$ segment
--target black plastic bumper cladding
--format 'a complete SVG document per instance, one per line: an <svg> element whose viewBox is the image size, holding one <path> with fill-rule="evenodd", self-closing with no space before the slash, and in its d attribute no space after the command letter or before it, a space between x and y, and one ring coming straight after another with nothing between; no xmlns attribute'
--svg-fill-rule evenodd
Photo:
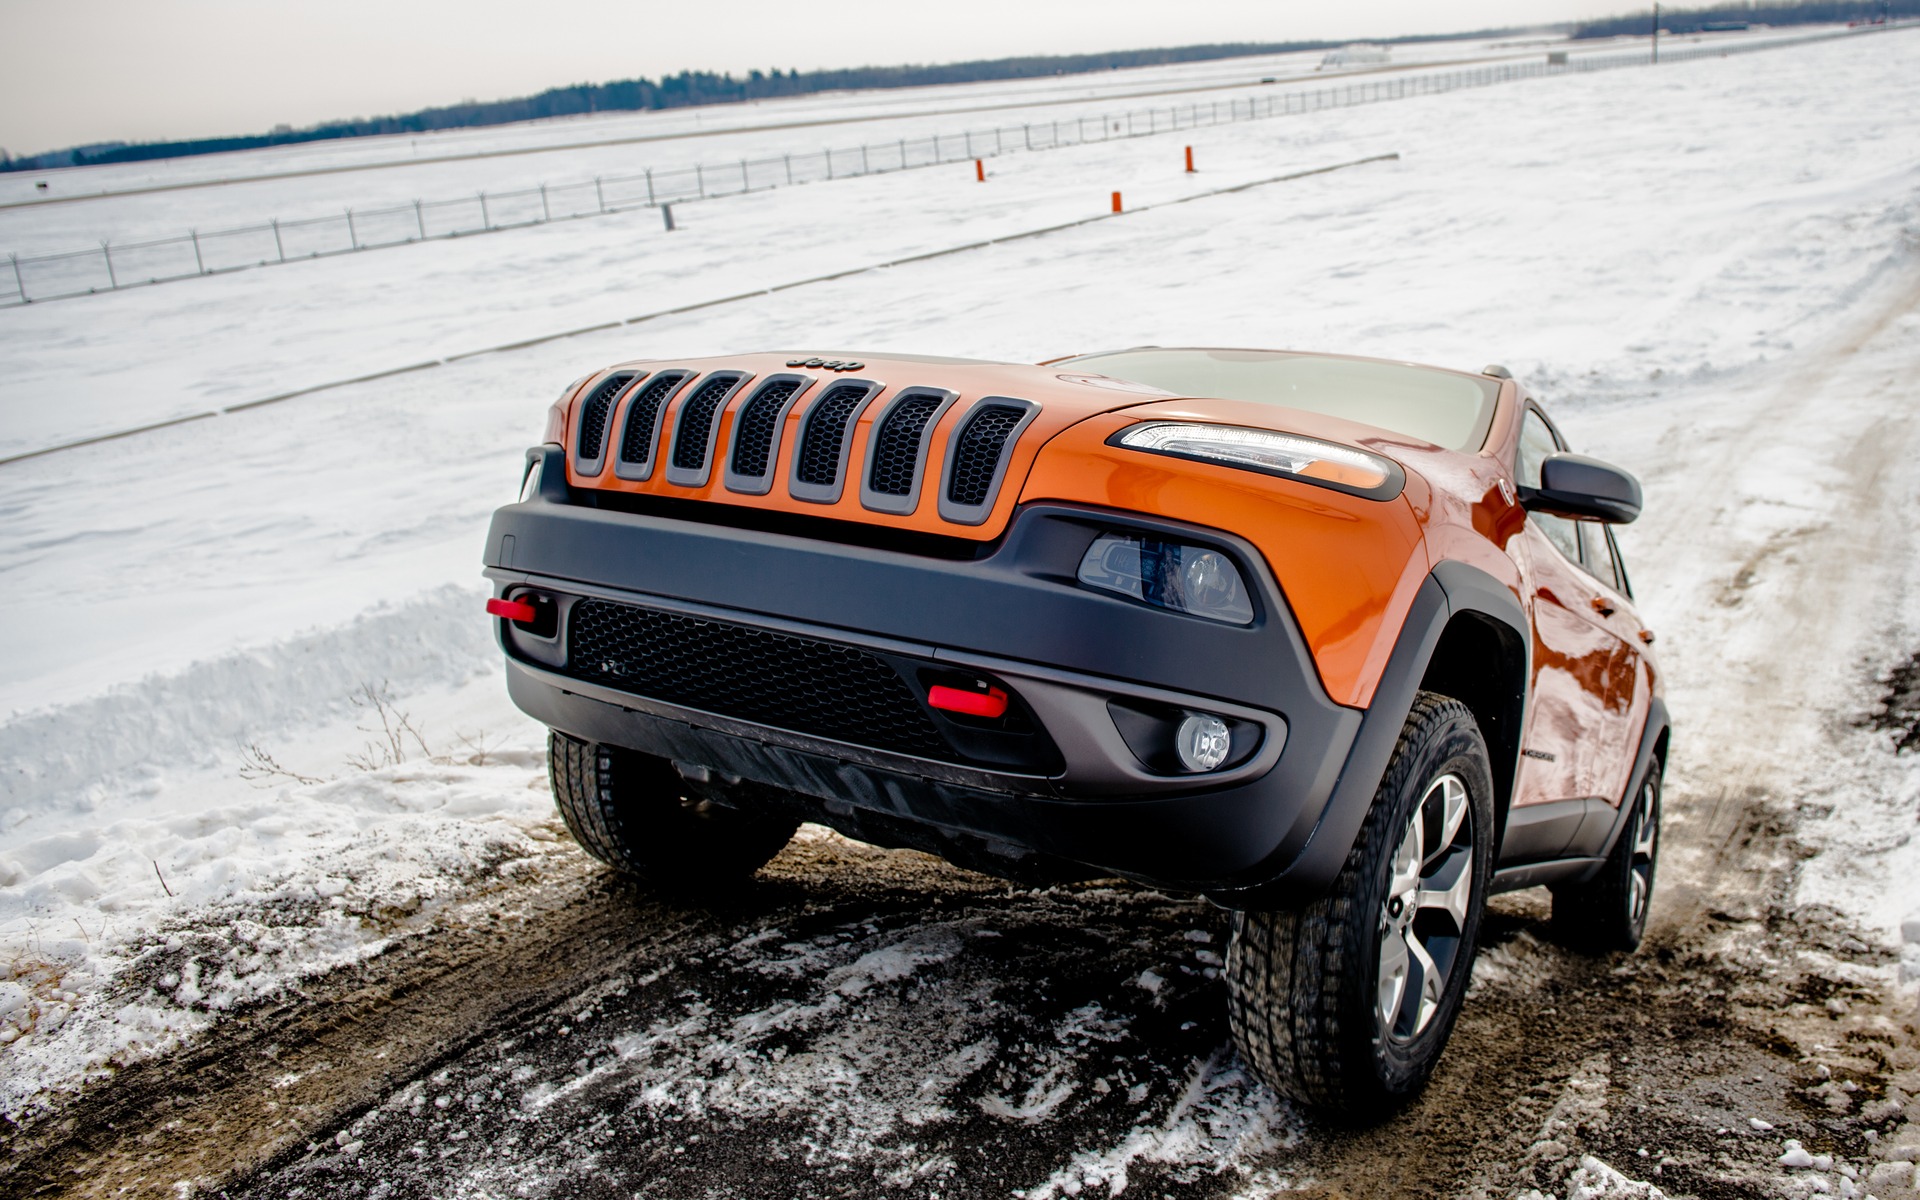
<svg viewBox="0 0 1920 1200"><path fill-rule="evenodd" d="M487 541L487 573L501 591L521 583L645 603L650 598L718 609L778 629L800 629L878 651L956 662L990 658L1071 672L1241 705L1284 717L1284 748L1269 771L1237 785L1146 796L1075 795L1043 777L976 771L761 731L656 704L509 657L513 700L530 715L570 734L699 763L819 798L823 813L850 804L1241 905L1289 903L1319 893L1335 876L1366 811L1449 611L1448 591L1431 577L1424 583L1368 713L1332 703L1267 566L1249 544L1228 534L1118 512L1054 505L1024 506L988 555L964 562L591 507L591 492L568 492L558 448L540 448L540 496L496 511ZM1093 537L1112 529L1212 545L1236 559L1255 595L1255 622L1238 628L1166 612L1077 586L1075 569Z"/></svg>

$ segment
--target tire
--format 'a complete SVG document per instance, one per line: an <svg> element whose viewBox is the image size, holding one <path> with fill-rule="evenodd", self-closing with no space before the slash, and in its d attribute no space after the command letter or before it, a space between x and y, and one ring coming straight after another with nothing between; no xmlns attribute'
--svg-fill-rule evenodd
<svg viewBox="0 0 1920 1200"><path fill-rule="evenodd" d="M573 838L588 854L618 871L652 887L670 891L703 891L750 876L780 852L797 828L797 821L725 807L691 793L673 764L664 759L611 746L585 743L552 731L549 740L549 774L557 806Z"/></svg>
<svg viewBox="0 0 1920 1200"><path fill-rule="evenodd" d="M1363 1124L1382 1120L1420 1093L1450 1035L1469 980L1491 874L1493 811L1489 759L1475 719L1458 700L1419 692L1360 833L1328 894L1296 911L1236 912L1227 963L1230 1027L1241 1057L1267 1085L1339 1122Z"/></svg>
<svg viewBox="0 0 1920 1200"><path fill-rule="evenodd" d="M1587 881L1553 887L1552 921L1556 937L1571 947L1593 953L1637 950L1644 936L1656 874L1659 846L1663 763L1655 757L1633 802L1634 807L1610 854L1595 875Z"/></svg>

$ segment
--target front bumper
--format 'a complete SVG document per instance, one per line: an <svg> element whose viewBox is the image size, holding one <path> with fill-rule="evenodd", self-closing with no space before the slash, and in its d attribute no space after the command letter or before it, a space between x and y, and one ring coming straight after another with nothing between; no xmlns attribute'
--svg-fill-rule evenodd
<svg viewBox="0 0 1920 1200"><path fill-rule="evenodd" d="M531 455L540 479L536 497L498 510L488 537L487 572L500 595L540 594L559 611L551 638L499 621L514 703L565 734L669 757L687 769L777 787L817 806L800 814L856 833L885 824L923 827L944 839L977 842L1010 859L1032 853L1183 890L1232 891L1265 885L1285 872L1311 840L1362 724L1362 714L1328 700L1271 573L1250 545L1228 534L1099 509L1029 504L978 558L958 559L594 506L593 492L568 490L558 449L540 448ZM954 753L914 754L761 721L628 687L567 660L567 611L585 598L714 626L769 631L783 638L856 649L898 671L911 687L927 671L959 671L992 679L1013 695L1052 753L999 756L929 709ZM1256 621L1244 629L1179 615L1085 589L1074 581L1077 564L1094 537L1106 530L1139 531L1213 546L1235 559L1255 595ZM1222 770L1198 776L1147 765L1115 713L1214 712L1234 725L1234 755Z"/></svg>

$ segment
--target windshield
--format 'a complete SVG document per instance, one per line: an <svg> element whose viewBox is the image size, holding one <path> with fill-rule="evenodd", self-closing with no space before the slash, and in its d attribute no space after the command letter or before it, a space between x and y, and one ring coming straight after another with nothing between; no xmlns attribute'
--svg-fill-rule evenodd
<svg viewBox="0 0 1920 1200"><path fill-rule="evenodd" d="M1089 355L1059 363L1157 387L1181 396L1254 401L1339 417L1456 450L1477 450L1484 443L1499 385L1497 380L1407 364L1252 350L1150 348Z"/></svg>

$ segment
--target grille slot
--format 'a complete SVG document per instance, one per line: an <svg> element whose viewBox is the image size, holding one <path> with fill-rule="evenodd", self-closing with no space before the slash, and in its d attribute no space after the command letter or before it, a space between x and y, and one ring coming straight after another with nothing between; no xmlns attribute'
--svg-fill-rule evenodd
<svg viewBox="0 0 1920 1200"><path fill-rule="evenodd" d="M689 376L687 372L665 372L658 375L637 391L628 406L617 466L650 467L656 428L663 405ZM639 475L644 479L650 470Z"/></svg>
<svg viewBox="0 0 1920 1200"><path fill-rule="evenodd" d="M829 388L815 404L809 414L796 461L795 477L798 482L816 487L829 487L838 482L849 418L871 391L866 385L840 384Z"/></svg>
<svg viewBox="0 0 1920 1200"><path fill-rule="evenodd" d="M731 475L742 480L764 480L769 474L774 446L787 403L807 382L797 377L768 381L742 406L736 423L732 446Z"/></svg>
<svg viewBox="0 0 1920 1200"><path fill-rule="evenodd" d="M582 463L598 462L602 456L609 414L613 402L623 388L637 376L632 371L610 375L590 393L583 405L582 410L577 458Z"/></svg>
<svg viewBox="0 0 1920 1200"><path fill-rule="evenodd" d="M695 390L682 408L677 423L677 433L672 455L672 466L680 471L699 472L705 468L715 411L742 377L738 374L717 374L710 377Z"/></svg>
<svg viewBox="0 0 1920 1200"><path fill-rule="evenodd" d="M584 599L570 613L568 675L657 700L805 734L928 758L963 761L947 744L898 672L881 658L852 647L597 599Z"/></svg>
<svg viewBox="0 0 1920 1200"><path fill-rule="evenodd" d="M873 493L904 498L913 494L921 461L920 452L926 429L932 417L941 409L948 397L934 393L911 395L897 402L889 411L876 433L876 444L867 484Z"/></svg>
<svg viewBox="0 0 1920 1200"><path fill-rule="evenodd" d="M1024 407L1002 403L983 403L970 414L956 436L946 497L951 504L967 508L978 508L986 503L991 493L1003 454L1010 437L1023 422L1030 411Z"/></svg>

